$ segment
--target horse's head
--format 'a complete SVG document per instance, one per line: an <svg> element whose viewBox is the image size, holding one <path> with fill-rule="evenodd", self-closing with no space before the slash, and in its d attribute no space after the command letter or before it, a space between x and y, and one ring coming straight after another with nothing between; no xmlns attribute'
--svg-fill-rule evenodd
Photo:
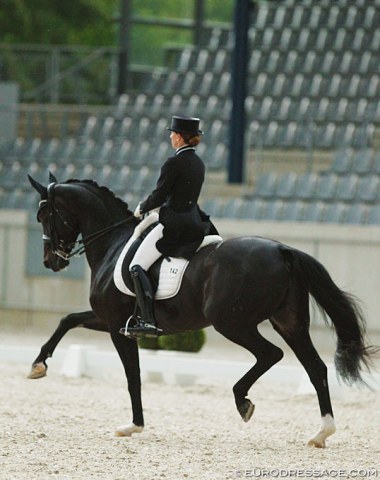
<svg viewBox="0 0 380 480"><path fill-rule="evenodd" d="M59 185L56 178L50 172L49 179L49 185L45 187L28 175L29 180L34 189L39 193L41 197L37 214L37 221L42 224L43 229L43 233L42 237L44 246L43 262L45 267L57 272L68 266L70 255L80 232L75 220L71 217L69 212L56 197L55 190Z"/></svg>
<svg viewBox="0 0 380 480"><path fill-rule="evenodd" d="M49 185L45 187L28 175L29 180L34 189L41 195L37 218L43 227L44 255L44 266L55 271L61 270L69 264L69 260L73 255L86 252L89 263L91 255L96 261L109 250L110 242L115 240L115 235L108 235L118 229L123 240L131 233L138 222L129 209L127 203L115 196L113 192L106 187L100 187L94 180L82 180L72 179L60 184L51 173L49 179ZM82 239L76 240L81 233ZM82 245L75 249L75 245Z"/></svg>

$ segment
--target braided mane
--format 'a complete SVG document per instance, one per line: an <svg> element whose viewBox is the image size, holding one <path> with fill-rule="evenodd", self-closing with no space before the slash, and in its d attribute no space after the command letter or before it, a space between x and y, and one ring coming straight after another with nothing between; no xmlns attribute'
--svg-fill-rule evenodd
<svg viewBox="0 0 380 480"><path fill-rule="evenodd" d="M110 200L122 209L127 216L133 213L129 209L127 202L116 196L114 192L107 187L103 186L99 186L97 182L93 180L89 179L80 180L78 179L70 179L63 183L70 184L77 184L79 183L86 187L90 187L89 189L92 191L96 190L100 193L103 198L104 196L104 201L108 201Z"/></svg>

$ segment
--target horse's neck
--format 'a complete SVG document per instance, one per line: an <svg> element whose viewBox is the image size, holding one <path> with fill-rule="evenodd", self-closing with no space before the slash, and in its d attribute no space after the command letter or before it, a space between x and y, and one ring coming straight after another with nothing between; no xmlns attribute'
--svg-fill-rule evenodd
<svg viewBox="0 0 380 480"><path fill-rule="evenodd" d="M80 232L84 241L85 252L90 268L97 268L109 254L110 252L117 251L129 238L132 234L134 229L133 214L125 208L125 211L108 209L98 198L86 199L83 203L83 197L77 201L77 208ZM117 225L130 217L132 221L118 227ZM110 228L115 224L115 228Z"/></svg>
<svg viewBox="0 0 380 480"><path fill-rule="evenodd" d="M125 219L118 218L102 225L96 222L92 225L90 224L83 229L82 234L87 260L91 269L91 270L99 268L108 259L114 258L133 233L134 228L133 223L115 227L116 228L102 233L102 231L113 225L116 225Z"/></svg>

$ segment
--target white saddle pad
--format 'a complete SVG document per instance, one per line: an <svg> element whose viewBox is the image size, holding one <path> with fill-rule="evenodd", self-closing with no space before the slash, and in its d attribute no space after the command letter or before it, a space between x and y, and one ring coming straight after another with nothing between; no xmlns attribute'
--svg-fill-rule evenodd
<svg viewBox="0 0 380 480"><path fill-rule="evenodd" d="M188 260L181 258L174 258L170 257L163 260L160 268L159 283L155 296L156 301L174 297L179 291L184 273L189 262ZM135 239L139 237L143 230L153 223L158 221L158 214L154 211L140 223L136 228L134 233L123 249L117 261L114 272L114 282L119 291L131 296L136 295L128 289L122 277L122 267L125 256ZM198 250L210 244L222 242L222 238L217 235L210 235L205 237Z"/></svg>

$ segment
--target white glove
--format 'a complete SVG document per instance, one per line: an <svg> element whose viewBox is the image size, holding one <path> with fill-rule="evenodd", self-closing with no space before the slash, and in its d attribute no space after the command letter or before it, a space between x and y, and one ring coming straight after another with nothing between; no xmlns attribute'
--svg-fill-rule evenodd
<svg viewBox="0 0 380 480"><path fill-rule="evenodd" d="M134 215L136 218L140 218L144 215L141 212L140 207L141 203L139 203L136 208L134 214Z"/></svg>

